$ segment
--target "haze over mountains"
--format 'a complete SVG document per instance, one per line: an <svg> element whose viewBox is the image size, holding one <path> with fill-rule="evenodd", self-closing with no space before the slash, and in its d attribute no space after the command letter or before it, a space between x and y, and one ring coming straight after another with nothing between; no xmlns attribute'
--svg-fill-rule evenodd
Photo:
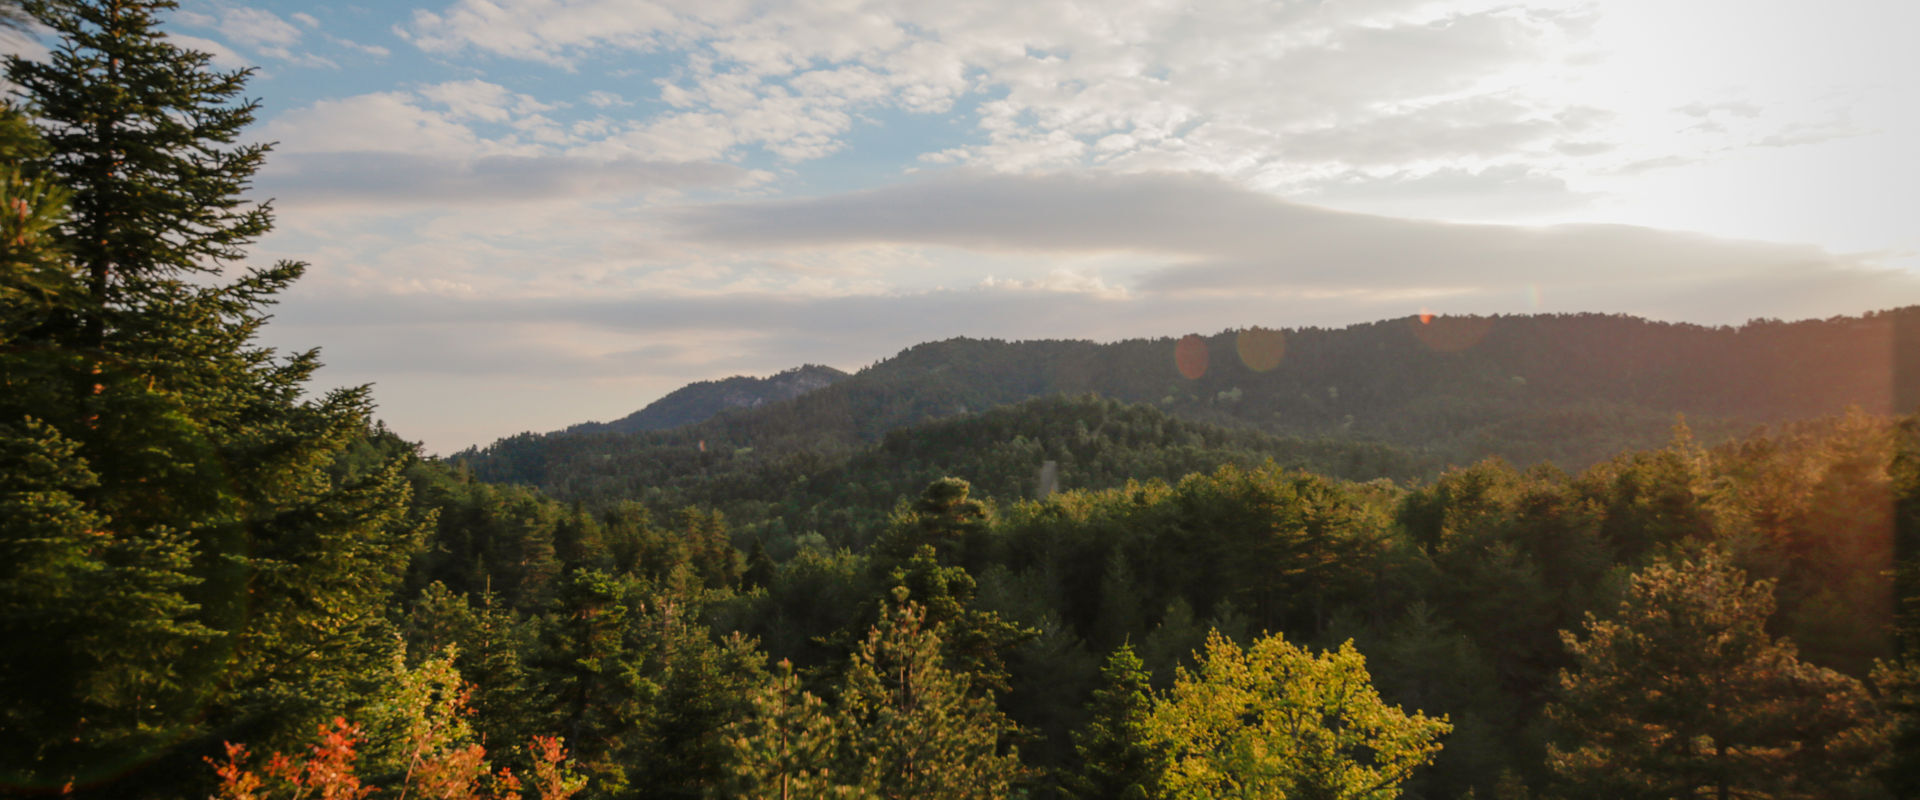
<svg viewBox="0 0 1920 800"><path fill-rule="evenodd" d="M1430 479L1446 467L1498 456L1522 466L1546 461L1575 470L1627 449L1658 446L1673 436L1679 414L1702 440L1723 440L1763 424L1845 412L1896 413L1920 403L1920 373L1906 366L1920 353L1920 306L1859 316L1796 322L1758 320L1736 328L1663 323L1616 315L1399 318L1338 329L1239 330L1199 336L1114 342L953 340L920 344L844 378L830 368L804 367L764 379L740 377L691 385L622 420L509 438L455 455L482 479L534 485L568 500L714 504L743 525L813 507L884 507L939 474L997 478L989 492L1005 500L1032 495L1037 484L1024 479L1048 460L1062 463L1064 488L1096 488L1266 457L1351 479ZM1132 432L1094 456L1073 448L1108 429ZM848 481L873 483L872 498L826 502ZM994 409L1059 395L1097 395L1101 401ZM939 419L981 419L964 435Z"/></svg>
<svg viewBox="0 0 1920 800"><path fill-rule="evenodd" d="M1854 404L1873 414L1903 411L1920 397L1920 376L1898 356L1920 353L1920 306L1850 317L1802 321L1756 320L1735 328L1662 323L1617 314L1402 318L1336 329L1228 330L1205 338L1014 342L961 338L913 346L852 376L831 367L807 364L764 378L738 376L688 385L619 420L570 426L568 435L670 430L729 414L698 432L744 443L788 431L778 420L797 414L820 426L812 432L836 441L870 440L898 426L1054 393L1094 393L1121 401L1154 403L1179 416L1295 434L1347 433L1400 439L1424 435L1405 431L1402 415L1452 407L1459 421L1494 422L1499 412L1600 404L1641 411L1760 422L1830 413ZM832 386L834 391L803 402L798 398Z"/></svg>

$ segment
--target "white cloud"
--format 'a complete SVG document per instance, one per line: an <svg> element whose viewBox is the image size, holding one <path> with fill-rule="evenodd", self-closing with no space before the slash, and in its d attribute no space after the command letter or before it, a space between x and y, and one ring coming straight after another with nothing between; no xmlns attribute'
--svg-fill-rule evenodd
<svg viewBox="0 0 1920 800"><path fill-rule="evenodd" d="M222 43L201 37L174 32L169 32L166 37L178 46L191 50L206 53L212 57L212 64L217 68L228 70L242 69L251 65L250 61Z"/></svg>
<svg viewBox="0 0 1920 800"><path fill-rule="evenodd" d="M507 122L515 117L552 109L552 106L541 103L529 95L515 93L500 85L479 80L470 79L432 85L421 88L418 93L428 100L448 108L452 119L500 123Z"/></svg>
<svg viewBox="0 0 1920 800"><path fill-rule="evenodd" d="M372 56L376 58L385 58L391 55L389 48L378 45L365 44L329 34L324 34L328 41L340 47L365 55Z"/></svg>
<svg viewBox="0 0 1920 800"><path fill-rule="evenodd" d="M228 7L222 9L220 15L219 30L233 40L247 46L256 47L272 46L287 47L299 42L303 34L301 30L271 12L251 7Z"/></svg>
<svg viewBox="0 0 1920 800"><path fill-rule="evenodd" d="M469 52L569 66L591 54L616 50L676 53L684 66L657 86L669 111L636 121L606 144L646 157L724 157L757 147L794 162L834 153L869 109L945 114L962 98L979 98L979 142L928 154L932 161L972 163L1008 171L1100 164L1119 169L1208 171L1276 189L1364 165L1401 165L1434 154L1419 143L1443 140L1457 154L1477 155L1583 132L1550 97L1527 96L1496 78L1535 61L1580 23L1576 0L1533 0L1520 10L1492 0L1469 0L1441 13L1431 3L1393 0L1319 7L1220 0L1188 6L1136 0L1088 8L1004 2L955 5L878 0L848 4L802 0L768 6L635 0L460 0L438 12L420 11L399 32L421 49L446 56Z"/></svg>
<svg viewBox="0 0 1920 800"><path fill-rule="evenodd" d="M632 105L630 101L623 99L620 94L602 90L595 90L586 94L583 99L588 104L596 108L609 108Z"/></svg>
<svg viewBox="0 0 1920 800"><path fill-rule="evenodd" d="M487 141L446 114L423 109L416 96L403 92L382 92L321 101L276 117L262 128L263 138L281 142L280 152L411 152L429 154L484 154L512 152L513 145Z"/></svg>
<svg viewBox="0 0 1920 800"><path fill-rule="evenodd" d="M1914 278L1844 250L1886 250L1917 209L1911 150L1913 69L1872 60L1901 50L1890 15L1730 0L1362 0L1315 2L1114 0L1096 5L982 0L445 0L404 20L393 32L460 75L492 76L326 100L275 119L266 132L285 142L261 184L288 201L274 249L329 265L282 317L350 347L328 352L396 385L436 369L447 382L527 374L584 397L611 371L666 391L680 380L829 359L850 367L914 342L951 335L1121 337L1252 324L1337 324L1405 314L1424 304L1445 311L1603 310L1709 322L1835 314L1920 301ZM737 165L774 157L781 176L838 186L803 163L837 153L860 171L928 169L913 183L811 198L741 203L779 186ZM912 120L910 127L948 126L965 134L889 147L879 160L851 152L864 126L956 112L954 120ZM501 59L630 79L596 92L567 79L563 96L539 93L551 75L515 82ZM546 413L555 426L596 415L526 394L514 414ZM1633 221L1641 225L1469 226L1407 218L1465 221ZM1749 241L1756 235L1820 242L1821 247ZM418 333L420 347L382 345Z"/></svg>
<svg viewBox="0 0 1920 800"><path fill-rule="evenodd" d="M1772 7L1749 15L1735 0L1710 0L1680 10L1655 0L1378 0L1356 3L1118 0L1093 6L1020 2L926 3L909 0L790 0L768 3L649 0L454 0L437 11L419 11L399 32L422 50L445 56L476 54L572 67L589 58L636 51L671 58L678 66L657 83L666 112L638 119L605 144L643 158L736 157L757 148L794 163L841 151L849 134L876 110L945 114L964 101L976 101L974 141L928 149L923 161L1017 172L1096 166L1119 171L1199 171L1279 193L1307 193L1355 210L1398 213L1417 202L1418 192L1387 199L1342 190L1360 174L1376 181L1509 170L1568 185L1557 211L1569 215L1643 165L1703 163L1747 147L1803 147L1887 129L1880 119L1836 117L1866 80L1913 85L1913 78L1844 44L1848 36L1878 43L1906 12L1885 10L1849 15ZM1512 203L1447 204L1431 194L1422 213L1492 221L1511 219ZM1739 42L1730 18L1751 21L1777 54ZM1631 218L1618 202L1604 207Z"/></svg>
<svg viewBox="0 0 1920 800"><path fill-rule="evenodd" d="M222 1L201 5L205 12L190 9L178 11L171 16L175 24L216 32L228 44L252 54L255 60L271 59L305 67L340 69L340 64L333 59L301 47L308 29L319 29L320 21L310 13L298 12L291 15L292 22L264 9ZM366 49L329 34L321 33L328 41L362 51ZM241 58L223 44L225 62L241 62ZM202 43L209 43L205 37L188 37ZM385 55L384 48L373 48Z"/></svg>

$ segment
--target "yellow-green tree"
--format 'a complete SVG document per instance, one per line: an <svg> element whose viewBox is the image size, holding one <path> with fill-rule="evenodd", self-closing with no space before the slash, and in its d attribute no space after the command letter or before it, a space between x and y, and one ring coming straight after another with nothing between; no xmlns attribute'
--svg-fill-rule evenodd
<svg viewBox="0 0 1920 800"><path fill-rule="evenodd" d="M1442 747L1438 739L1451 729L1446 719L1408 713L1383 701L1372 685L1363 657L1349 642L1334 650L1315 654L1271 634L1244 650L1216 631L1210 634L1195 670L1181 669L1170 693L1158 701L1145 725L1148 741L1166 753L1167 765L1160 782L1164 795L1177 800L1272 800L1390 800L1417 768L1430 762Z"/></svg>

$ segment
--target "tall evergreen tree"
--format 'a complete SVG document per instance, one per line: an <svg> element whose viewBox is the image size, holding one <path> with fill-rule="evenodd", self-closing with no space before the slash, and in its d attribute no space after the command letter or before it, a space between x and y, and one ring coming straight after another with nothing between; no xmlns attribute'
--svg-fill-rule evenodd
<svg viewBox="0 0 1920 800"><path fill-rule="evenodd" d="M1162 766L1158 754L1147 744L1145 724L1152 711L1152 697L1145 665L1128 645L1124 644L1113 652L1102 669L1102 686L1094 692L1090 706L1092 717L1086 726L1072 735L1074 748L1081 762L1080 769L1067 775L1062 787L1067 795L1078 800L1145 800L1158 796L1158 776Z"/></svg>
<svg viewBox="0 0 1920 800"><path fill-rule="evenodd" d="M1863 777L1884 746L1884 732L1870 698L1855 679L1799 661L1791 643L1775 640L1764 628L1774 608L1771 582L1751 582L1719 552L1710 552L1697 561L1657 562L1636 576L1614 619L1588 618L1582 636L1563 634L1577 667L1562 674L1560 697L1547 713L1563 730L1565 746L1550 750L1550 761L1570 796L1604 798L1738 797L1745 798L1849 797L1862 790Z"/></svg>
<svg viewBox="0 0 1920 800"><path fill-rule="evenodd" d="M1895 445L1888 471L1894 499L1894 636L1898 657L1876 664L1873 680L1892 719L1890 759L1882 768L1881 779L1897 798L1920 796L1920 415L1911 415L1900 421L1895 432Z"/></svg>
<svg viewBox="0 0 1920 800"><path fill-rule="evenodd" d="M179 49L158 27L173 3L156 0L33 1L23 7L61 38L45 63L9 58L6 69L47 143L20 174L55 180L72 192L66 217L34 216L48 249L8 253L6 349L0 354L3 501L42 510L0 521L0 547L8 552L5 581L36 599L0 621L8 649L37 656L6 660L0 704L33 718L6 732L36 746L0 748L6 783L110 796L182 795L222 737L272 742L366 693L389 644L380 608L417 536L398 459L351 475L329 469L337 456L366 430L369 405L364 387L303 399L318 362L315 351L283 356L254 342L274 298L304 267L287 261L228 280L222 275L271 224L270 208L242 197L267 148L238 142L257 105L240 97L248 72L214 72L207 55Z"/></svg>
<svg viewBox="0 0 1920 800"><path fill-rule="evenodd" d="M835 728L834 718L822 700L804 689L790 662L781 661L768 682L750 694L751 713L727 728L730 772L724 791L717 796L774 800L823 800L827 798L869 798L857 787L846 784L833 765L842 741Z"/></svg>
<svg viewBox="0 0 1920 800"><path fill-rule="evenodd" d="M967 678L942 666L941 638L917 605L906 601L881 621L858 648L840 694L836 724L847 738L842 770L860 789L887 800L994 800L1007 796L1024 774L1016 752L1003 744L1016 731L1013 723L994 707L991 698L971 695Z"/></svg>

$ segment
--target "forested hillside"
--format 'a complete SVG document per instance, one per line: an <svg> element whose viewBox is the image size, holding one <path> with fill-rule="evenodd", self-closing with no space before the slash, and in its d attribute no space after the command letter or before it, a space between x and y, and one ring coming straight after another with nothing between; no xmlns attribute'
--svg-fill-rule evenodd
<svg viewBox="0 0 1920 800"><path fill-rule="evenodd" d="M1094 397L1052 396L894 430L873 443L820 449L734 447L681 437L557 436L528 451L501 449L494 457L453 460L481 480L507 484L528 473L544 476L538 486L550 495L600 508L635 500L660 509L696 505L721 510L744 537L764 537L777 551L787 552L796 536L826 536L841 546L871 542L897 498L914 493L933 479L952 474L976 476L978 494L1005 502L1039 497L1045 486L1078 489L1118 487L1130 480L1169 479L1227 464L1254 466L1270 460L1342 477L1410 479L1439 472L1439 464L1378 443L1291 439L1248 429L1182 421L1152 406L1123 404ZM545 459L536 465L514 460L521 457Z"/></svg>
<svg viewBox="0 0 1920 800"><path fill-rule="evenodd" d="M1820 796L1881 797L1860 778L1887 749L1911 676L1895 669L1897 596L1912 610L1914 585L1892 580L1897 548L1912 552L1920 422L1855 414L1791 424L1706 449L1680 428L1665 447L1620 454L1578 473L1485 461L1408 489L1387 481L1353 482L1265 464L1230 463L1180 478L985 504L966 480L935 478L890 506L874 543L840 549L843 520L823 523L832 536L745 536L700 509L665 512L632 502L593 512L543 499L530 489L488 485L440 462L417 460L408 472L439 526L408 578L415 650L457 642L478 653L501 635L525 648L512 669L470 657L458 664L485 695L542 696L524 662L557 663L540 631L567 618L579 580L627 576L634 584L624 614L700 606L722 659L736 631L764 653L735 664L791 662L798 677L751 678L833 699L857 662L862 633L888 624L874 608L915 599L949 637L944 663L987 688L1006 718L1002 743L1017 743L1031 792L1068 795L1114 778L1087 742L1107 736L1154 753L1153 709L1170 713L1182 664L1192 669L1212 630L1247 648L1269 631L1316 652L1351 640L1383 702L1448 721L1438 752L1402 786L1409 797L1629 797L1614 770L1634 764L1646 780L1695 781L1791 740L1814 749L1766 756L1770 775L1817 782ZM1621 726L1649 738L1728 723L1773 731L1734 747L1753 756L1667 756L1621 746ZM628 722L600 719L594 741L626 741L611 762L656 764L671 747L646 739L650 715L690 713L655 698ZM889 435L886 446L912 452L997 418L990 414ZM1648 683L1699 675L1719 676L1691 689L1698 702L1678 707L1646 694ZM984 459L969 464L981 484L1032 480L1023 458L1010 470ZM1589 643L1641 636L1626 664ZM1766 797L1788 797L1758 773L1735 781ZM1145 417L1151 410L1094 401L1052 401ZM384 459L409 448L388 434L372 441ZM1729 650L1700 652L1701 642L1725 636ZM1739 722L1715 720L1727 704L1741 707ZM1142 698L1115 712L1115 690ZM837 499L842 511L862 507L858 494ZM1123 725L1101 714L1141 715ZM632 670L655 663L634 652ZM634 786L641 796L680 796ZM833 720L832 705L809 712Z"/></svg>
<svg viewBox="0 0 1920 800"><path fill-rule="evenodd" d="M316 390L317 352L278 353L257 341L269 307L306 266L238 267L273 215L242 195L268 151L244 142L246 72L222 73L157 28L172 3L84 0L22 6L61 38L49 59L6 63L26 104L0 114L0 610L0 796L127 800L522 800L1198 798L1904 798L1920 796L1920 416L1886 413L1907 398L1908 309L1859 319L1717 330L1607 318L1400 321L1325 333L1260 333L1177 342L930 344L826 388L665 433L537 436L443 462L372 419L369 389ZM1659 425L1656 445L1592 452L1637 430L1542 427L1518 447L1577 437L1582 468L1455 460L1513 419L1589 425L1616 415ZM1671 413L1773 423L1708 440ZM557 475L556 494L484 477Z"/></svg>
<svg viewBox="0 0 1920 800"><path fill-rule="evenodd" d="M591 422L573 426L567 430L576 433L601 432L631 433L641 431L668 429L705 421L727 410L749 408L790 399L831 385L848 376L843 372L826 366L804 365L764 378L737 376L715 381L703 381L690 384L665 396L628 416L606 423Z"/></svg>
<svg viewBox="0 0 1920 800"><path fill-rule="evenodd" d="M933 419L979 412L1038 396L1088 394L1156 407L1182 420L1262 431L1287 437L1388 445L1437 470L1497 455L1519 465L1545 461L1576 470L1624 449L1658 445L1680 413L1704 440L1719 441L1758 424L1858 409L1885 415L1920 404L1920 369L1902 368L1920 355L1920 307L1803 323L1755 321L1737 328L1712 328L1605 315L1407 318L1339 329L1247 330L1179 340L1134 340L1104 345L1087 342L1006 342L958 339L914 347L823 390L672 430L629 436L584 431L512 437L456 456L489 479L538 485L567 498L598 499L620 496L617 481L660 485L644 464L671 461L685 451L752 452L759 461L804 454L815 459L863 447L890 432Z"/></svg>

